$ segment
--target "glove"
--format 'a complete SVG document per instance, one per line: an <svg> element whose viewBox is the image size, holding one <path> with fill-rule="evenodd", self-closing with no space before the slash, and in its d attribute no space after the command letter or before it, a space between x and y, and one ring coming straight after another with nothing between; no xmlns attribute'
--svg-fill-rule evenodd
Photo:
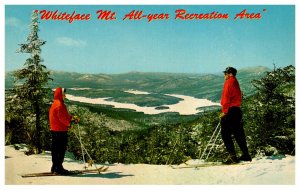
<svg viewBox="0 0 300 191"><path fill-rule="evenodd" d="M222 112L222 113L219 114L219 118L222 119L226 114Z"/></svg>
<svg viewBox="0 0 300 191"><path fill-rule="evenodd" d="M72 117L72 120L75 124L79 123L80 119L79 117L75 115L75 116Z"/></svg>

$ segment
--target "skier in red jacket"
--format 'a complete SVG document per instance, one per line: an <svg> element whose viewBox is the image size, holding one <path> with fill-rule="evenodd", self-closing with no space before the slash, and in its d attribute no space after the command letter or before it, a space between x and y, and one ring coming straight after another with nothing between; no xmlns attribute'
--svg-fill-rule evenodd
<svg viewBox="0 0 300 191"><path fill-rule="evenodd" d="M230 156L224 161L225 164L229 164L236 163L240 161L253 161L249 154L242 122L242 112L240 108L242 100L242 95L239 84L236 78L237 70L232 67L227 67L224 73L224 77L225 81L221 98L222 112L220 115L221 121L221 133L226 149ZM240 158L237 158L232 138L232 134L235 139L243 154Z"/></svg>
<svg viewBox="0 0 300 191"><path fill-rule="evenodd" d="M57 87L54 93L54 101L49 111L49 116L50 128L52 136L52 149L51 153L52 157L52 164L51 171L52 173L63 174L68 174L68 170L64 169L62 165L67 145L67 137L68 129L70 126L73 118L72 117L68 112L66 107L64 103L66 89L64 89L60 87ZM79 118L76 118L75 123L78 123Z"/></svg>

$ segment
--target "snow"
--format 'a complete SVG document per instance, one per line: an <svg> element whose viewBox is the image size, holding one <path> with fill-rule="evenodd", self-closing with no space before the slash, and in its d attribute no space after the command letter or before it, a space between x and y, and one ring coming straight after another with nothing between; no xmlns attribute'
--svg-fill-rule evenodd
<svg viewBox="0 0 300 191"><path fill-rule="evenodd" d="M269 157L254 158L252 162L248 162L241 165L228 165L194 168L178 168L188 165L198 164L202 161L194 160L187 161L186 164L174 165L175 169L168 165L128 164L130 165L120 164L111 164L108 171L101 174L92 174L73 176L59 176L45 177L23 178L19 175L28 173L49 171L51 166L51 156L50 151L42 154L26 156L22 150L15 150L13 146L5 146L5 184L8 185L153 185L187 185L201 186L206 185L286 185L290 185L286 188L295 188L295 157L289 155L282 158L267 158ZM83 163L66 157L64 163L65 168L71 170L83 169ZM97 166L101 166L99 163Z"/></svg>

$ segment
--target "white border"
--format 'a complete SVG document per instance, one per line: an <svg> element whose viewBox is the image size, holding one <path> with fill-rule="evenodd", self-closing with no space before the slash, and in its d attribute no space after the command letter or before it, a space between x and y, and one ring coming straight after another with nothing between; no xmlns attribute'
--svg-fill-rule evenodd
<svg viewBox="0 0 300 191"><path fill-rule="evenodd" d="M2 66L0 84L0 88L2 92L0 95L0 99L2 103L2 106L0 110L2 132L4 132L4 120L5 114L4 101L4 90L5 86L4 82L5 76L5 32L4 22L5 20L5 5L49 5L53 4L66 5L70 4L75 5L83 4L84 5L101 5L99 4L108 5L180 5L196 5L200 4L207 5L205 4L214 5L241 5L239 4L248 5L296 5L296 13L295 17L296 23L296 33L295 50L296 84L299 84L297 64L299 52L298 47L298 40L297 36L299 25L299 8L296 0L244 0L231 0L233 1L225 0L214 0L208 1L200 0L151 0L153 1L147 0L142 1L140 0L123 0L125 1L117 0L113 1L105 0L64 0L45 0L41 1L25 0L1 0L0 13L0 20L2 27L0 27L1 34L0 41L0 56ZM207 191L210 190L223 190L224 188L230 190L245 190L239 186L230 187L222 185L218 186L201 186L203 185L195 186L146 186L148 185L140 186L123 186L116 185L99 187L100 186L92 186L88 188L111 190L141 190L153 190L157 189L168 190L182 190L186 189L191 190L198 190L203 189ZM253 190L259 189L266 190L270 189L275 190L296 190L299 183L299 177L297 172L299 172L297 156L296 157L296 186L247 186L246 189ZM1 180L0 186L1 190L13 190L20 189L37 190L46 189L42 186L9 186L5 185L5 168L2 168L0 176ZM298 110L299 106L298 101L299 89L296 85L296 135L299 135L299 127L297 117L298 119ZM1 164L5 167L4 154L4 135L0 134L2 144L0 147L0 158ZM62 188L55 186L46 186L52 190L56 188L74 190L82 188L81 186L70 186ZM299 142L296 136L296 153L300 153L298 148ZM3 184L5 187L1 188Z"/></svg>

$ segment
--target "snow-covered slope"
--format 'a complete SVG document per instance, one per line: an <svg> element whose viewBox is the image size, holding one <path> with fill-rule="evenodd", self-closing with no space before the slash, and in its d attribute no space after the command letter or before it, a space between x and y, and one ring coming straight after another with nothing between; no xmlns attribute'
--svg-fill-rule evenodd
<svg viewBox="0 0 300 191"><path fill-rule="evenodd" d="M18 185L22 184L29 185L60 184L83 185L91 184L94 185L113 185L124 184L129 185L136 184L143 185L147 184L156 185L218 185L295 185L295 157L291 156L287 156L283 158L255 158L250 164L205 167L199 168L185 168L175 169L167 165L157 165L135 164L128 165L122 164L113 164L109 165L109 171L102 174L84 175L73 177L64 177L60 176L50 177L26 178L21 178L21 174L37 172L49 171L51 166L51 156L49 152L44 154L27 156L20 150L15 150L13 146L5 146L5 185ZM70 170L82 169L83 165L80 161L76 161L69 158L65 158L64 167ZM198 164L198 160L190 160L188 164ZM174 167L182 167L186 164L182 164Z"/></svg>

